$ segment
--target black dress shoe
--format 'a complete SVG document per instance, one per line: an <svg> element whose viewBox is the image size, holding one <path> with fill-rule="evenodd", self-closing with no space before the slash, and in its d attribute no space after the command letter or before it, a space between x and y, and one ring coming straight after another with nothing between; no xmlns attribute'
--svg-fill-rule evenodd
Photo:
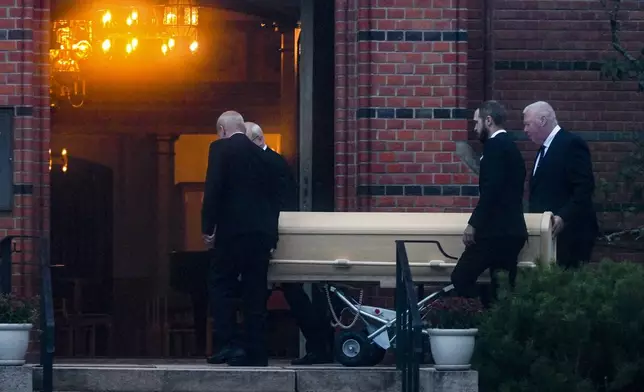
<svg viewBox="0 0 644 392"><path fill-rule="evenodd" d="M290 364L298 366L301 365L309 365L324 364L333 363L333 359L331 355L327 353L322 354L313 352L310 352L301 358L293 360Z"/></svg>
<svg viewBox="0 0 644 392"><path fill-rule="evenodd" d="M224 348L217 353L207 359L207 363L212 364L222 364L227 362L232 359L239 357L246 356L243 350L239 348Z"/></svg>

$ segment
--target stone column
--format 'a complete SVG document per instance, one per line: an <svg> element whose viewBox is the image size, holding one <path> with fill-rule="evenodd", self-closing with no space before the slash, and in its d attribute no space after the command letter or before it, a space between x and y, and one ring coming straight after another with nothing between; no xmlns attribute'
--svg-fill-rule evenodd
<svg viewBox="0 0 644 392"><path fill-rule="evenodd" d="M314 5L313 0L301 0L301 45L299 79L299 173L300 199L300 210L305 211L310 210L312 206L312 177L312 160L313 148L312 144L313 122L313 96L314 42Z"/></svg>

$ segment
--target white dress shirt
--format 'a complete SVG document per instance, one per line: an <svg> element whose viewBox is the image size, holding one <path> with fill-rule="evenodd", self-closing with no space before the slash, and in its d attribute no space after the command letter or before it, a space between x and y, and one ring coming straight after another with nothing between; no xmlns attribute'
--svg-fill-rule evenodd
<svg viewBox="0 0 644 392"><path fill-rule="evenodd" d="M489 139L493 139L496 136L501 133L507 133L506 130L502 129L499 129L491 135ZM483 158L483 156L481 156L480 159L481 161Z"/></svg>
<svg viewBox="0 0 644 392"><path fill-rule="evenodd" d="M559 125L557 125L551 132L544 142L543 144L544 150L543 156L545 157L549 148L549 147L553 140L556 135L561 129ZM533 170L533 175L535 175L537 169L539 164L540 158L538 154Z"/></svg>

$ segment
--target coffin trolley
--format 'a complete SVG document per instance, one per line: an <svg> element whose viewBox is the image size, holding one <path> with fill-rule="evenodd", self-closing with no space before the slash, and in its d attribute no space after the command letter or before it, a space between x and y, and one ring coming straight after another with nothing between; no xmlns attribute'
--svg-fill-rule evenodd
<svg viewBox="0 0 644 392"><path fill-rule="evenodd" d="M358 300L345 294L342 287L348 283L376 283L385 288L395 288L396 274L396 259L395 240L423 241L427 243L407 243L407 253L414 284L447 285L418 302L421 313L434 300L451 290L450 275L463 250L462 235L471 214L465 213L394 213L346 212L282 212L280 218L280 239L269 268L269 281L274 283L287 282L324 282L330 306L332 296L336 296L353 316L353 320L347 325L342 324L331 306L335 324L346 331L336 336L335 349L336 360L346 366L373 366L381 361L389 347L395 344L395 310L362 305L362 291ZM552 213L547 212L540 214L525 214L529 239L519 256L519 268L535 267L537 263L549 264L554 262L557 247L552 234ZM358 321L365 327L360 331L349 331ZM480 281L489 281L489 274L482 274Z"/></svg>

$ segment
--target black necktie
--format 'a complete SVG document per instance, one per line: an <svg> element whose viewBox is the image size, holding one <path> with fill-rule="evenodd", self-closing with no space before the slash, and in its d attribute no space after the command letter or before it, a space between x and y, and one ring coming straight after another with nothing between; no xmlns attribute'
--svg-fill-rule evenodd
<svg viewBox="0 0 644 392"><path fill-rule="evenodd" d="M536 172L541 164L545 154L545 147L546 146L542 145L539 150L538 157L536 164L537 167L534 172L536 175Z"/></svg>

